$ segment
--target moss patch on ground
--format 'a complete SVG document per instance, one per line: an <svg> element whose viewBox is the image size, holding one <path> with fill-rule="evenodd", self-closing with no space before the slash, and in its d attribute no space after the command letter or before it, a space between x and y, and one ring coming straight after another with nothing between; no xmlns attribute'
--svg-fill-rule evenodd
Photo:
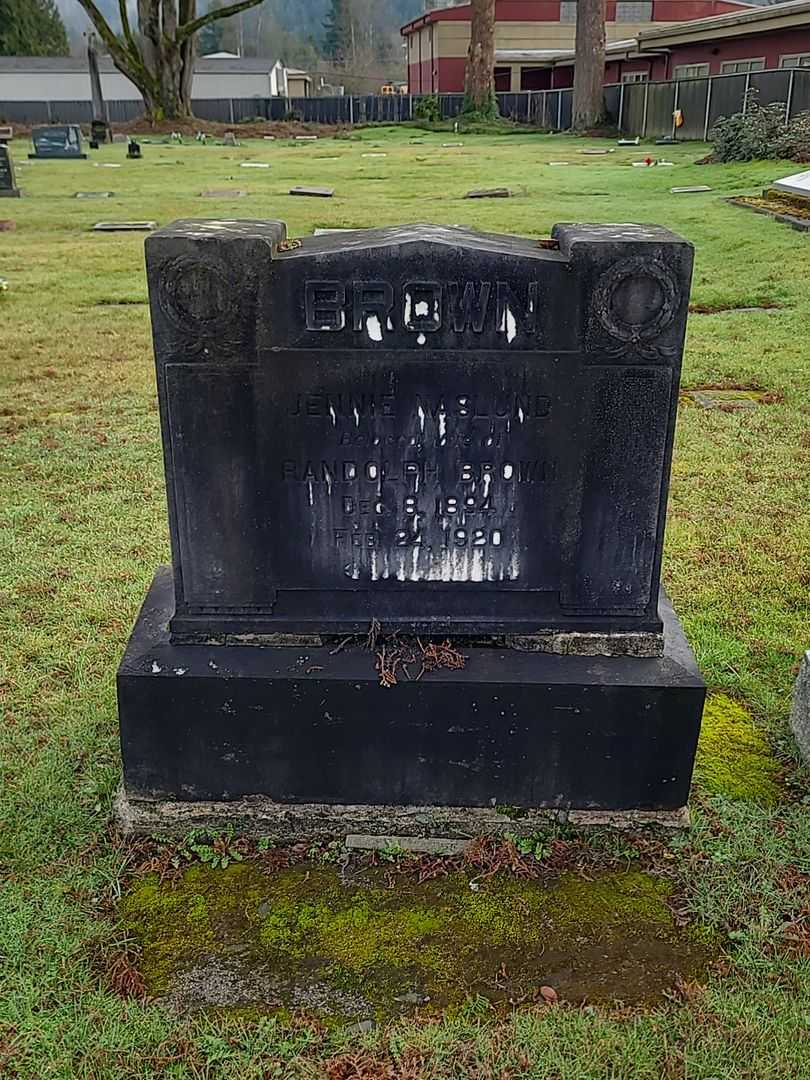
<svg viewBox="0 0 810 1080"><path fill-rule="evenodd" d="M143 972L149 991L181 1013L222 1008L282 1013L297 1009L328 1020L383 1019L415 1011L455 1011L471 997L482 996L498 1007L535 1001L540 985L552 985L564 1001L655 1003L679 976L691 980L704 972L717 950L700 927L676 927L667 903L672 887L665 881L638 871L602 874L590 881L569 873L543 882L502 875L479 881L459 872L423 884L380 868L361 870L347 880L336 867L307 865L267 875L256 863L247 862L219 870L195 865L176 883L160 883L154 875L137 882L121 902L121 920L143 949Z"/></svg>
<svg viewBox="0 0 810 1080"><path fill-rule="evenodd" d="M773 755L764 734L754 725L750 716L742 706L724 694L713 694L708 696L704 711L696 764L696 776L699 782L712 793L770 804L778 802L782 794L780 779L780 767Z"/></svg>

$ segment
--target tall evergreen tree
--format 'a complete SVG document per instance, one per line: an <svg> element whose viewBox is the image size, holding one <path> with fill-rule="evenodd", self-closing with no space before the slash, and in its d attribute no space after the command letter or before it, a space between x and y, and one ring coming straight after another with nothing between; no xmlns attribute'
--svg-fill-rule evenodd
<svg viewBox="0 0 810 1080"><path fill-rule="evenodd" d="M330 6L324 24L324 43L323 47L324 55L337 64L345 64L350 48L351 30L351 13L348 0L330 0Z"/></svg>
<svg viewBox="0 0 810 1080"><path fill-rule="evenodd" d="M0 0L0 55L17 56L57 56L69 54L69 43L64 24L53 0Z"/></svg>

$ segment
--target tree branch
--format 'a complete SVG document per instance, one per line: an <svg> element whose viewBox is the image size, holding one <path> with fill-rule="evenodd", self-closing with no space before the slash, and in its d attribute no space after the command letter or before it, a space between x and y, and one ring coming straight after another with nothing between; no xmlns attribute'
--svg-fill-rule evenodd
<svg viewBox="0 0 810 1080"><path fill-rule="evenodd" d="M118 38L93 0L77 0L85 11L102 40L112 53L116 50L123 51L123 47Z"/></svg>
<svg viewBox="0 0 810 1080"><path fill-rule="evenodd" d="M178 28L176 39L178 44L197 32L210 23L242 12L258 5L263 0L238 0L240 1L219 9L214 9ZM85 0L79 0L81 4Z"/></svg>
<svg viewBox="0 0 810 1080"><path fill-rule="evenodd" d="M129 48L134 57L138 55L138 48L132 32L128 16L127 5L127 0L119 0L119 10L123 34Z"/></svg>

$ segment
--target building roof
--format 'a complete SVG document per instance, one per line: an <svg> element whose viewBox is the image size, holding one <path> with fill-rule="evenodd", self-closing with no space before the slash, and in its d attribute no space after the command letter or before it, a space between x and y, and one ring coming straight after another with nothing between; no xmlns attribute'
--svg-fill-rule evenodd
<svg viewBox="0 0 810 1080"><path fill-rule="evenodd" d="M41 73L45 74L76 73L88 73L88 62L86 56L72 57L18 57L0 56L0 73ZM195 72L204 73L235 74L268 74L279 61L269 58L219 57L200 57L195 64ZM98 56L99 69L103 74L116 70L111 58L107 54Z"/></svg>
<svg viewBox="0 0 810 1080"><path fill-rule="evenodd" d="M810 25L810 0L787 0L787 2L764 6L748 7L743 10L665 26L640 32L638 36L639 45L662 47L684 41L733 36L741 34L768 32L778 29Z"/></svg>
<svg viewBox="0 0 810 1080"><path fill-rule="evenodd" d="M461 0L461 2L453 3L427 11L401 27L400 32L401 36L408 36L424 26L434 22L453 21L471 21L471 5L469 0ZM724 4L736 7L742 12L749 11L753 7L758 11L757 0L721 0ZM533 18L531 8L533 0L522 0L526 8L525 21L550 22L558 21L545 18ZM539 8L543 0L534 0ZM738 12L732 10L731 17L735 16ZM513 17L502 21L513 21ZM513 4L521 0L512 0ZM720 16L710 16L715 19Z"/></svg>

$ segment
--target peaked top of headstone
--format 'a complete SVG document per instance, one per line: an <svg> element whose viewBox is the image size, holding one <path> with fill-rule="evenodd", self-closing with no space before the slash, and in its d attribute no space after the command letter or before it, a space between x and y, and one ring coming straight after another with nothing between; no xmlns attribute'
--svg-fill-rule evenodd
<svg viewBox="0 0 810 1080"><path fill-rule="evenodd" d="M551 239L528 238L507 234L483 232L462 226L415 223L379 228L350 230L303 238L295 242L286 242L286 226L281 221L234 219L181 219L156 231L153 238L184 238L198 240L252 239L269 243L275 253L287 258L378 248L392 248L426 243L445 247L474 249L483 252L526 258L558 259L563 257L573 242L658 244L687 243L682 238L660 226L631 223L607 224L559 224L554 226Z"/></svg>

